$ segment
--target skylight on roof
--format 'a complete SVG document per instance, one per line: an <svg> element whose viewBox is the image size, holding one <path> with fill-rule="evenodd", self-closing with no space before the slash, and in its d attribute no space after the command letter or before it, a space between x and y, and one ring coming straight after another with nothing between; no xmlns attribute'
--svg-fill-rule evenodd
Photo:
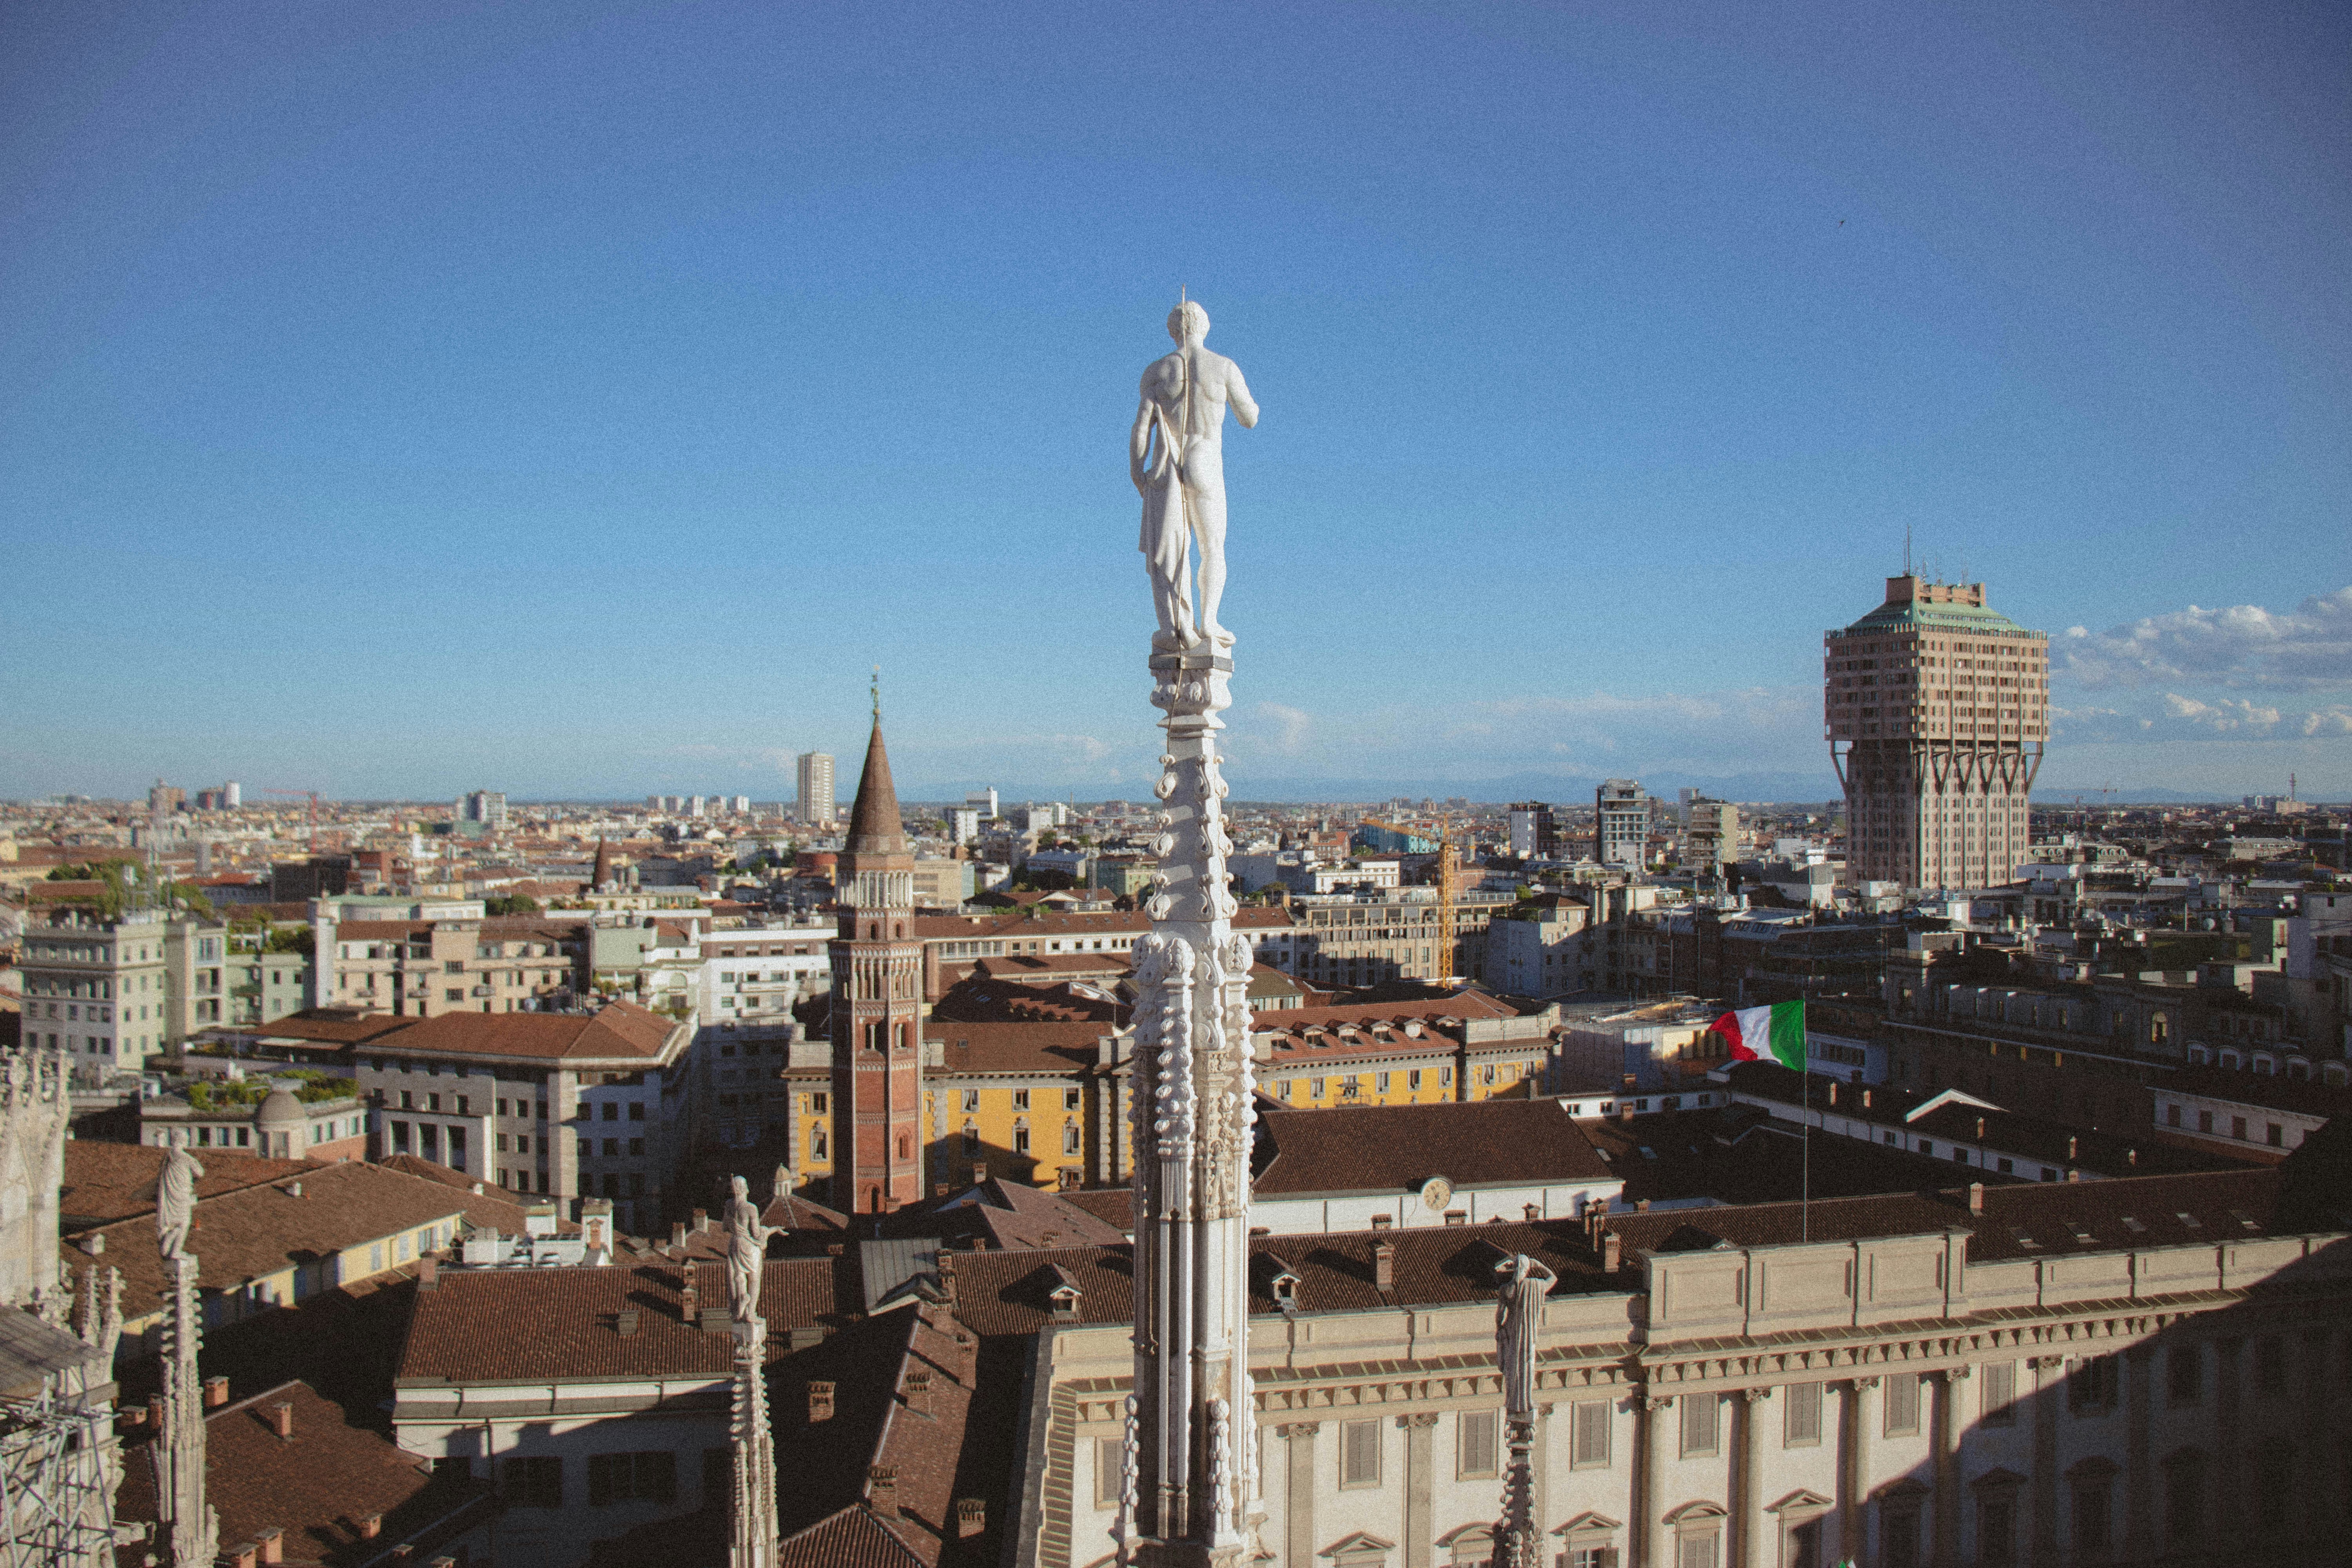
<svg viewBox="0 0 2352 1568"><path fill-rule="evenodd" d="M2201 1228L2201 1223L2197 1216L2188 1211L2178 1211L2175 1216L2184 1227L2194 1229Z"/></svg>
<svg viewBox="0 0 2352 1568"><path fill-rule="evenodd" d="M2012 1226L2011 1229L2013 1237L2021 1247L2028 1249L2040 1249L2041 1245L2023 1226Z"/></svg>
<svg viewBox="0 0 2352 1568"><path fill-rule="evenodd" d="M2070 1220L2066 1222L2068 1229L2078 1244L2089 1244L2096 1239L2089 1228L2078 1221Z"/></svg>
<svg viewBox="0 0 2352 1568"><path fill-rule="evenodd" d="M2243 1228L2249 1231L2258 1231L2261 1227L2257 1221L2242 1209L2232 1208L2230 1212Z"/></svg>
<svg viewBox="0 0 2352 1568"><path fill-rule="evenodd" d="M2135 1235L2144 1233L2147 1228L2144 1223L2130 1215L2122 1216L2121 1222L2127 1231Z"/></svg>

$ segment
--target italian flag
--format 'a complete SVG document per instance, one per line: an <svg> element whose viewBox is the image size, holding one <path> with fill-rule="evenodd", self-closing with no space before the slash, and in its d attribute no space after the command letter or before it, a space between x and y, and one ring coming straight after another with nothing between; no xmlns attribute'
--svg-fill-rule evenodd
<svg viewBox="0 0 2352 1568"><path fill-rule="evenodd" d="M1804 1071L1806 1035L1802 1000L1778 1003L1768 1006L1726 1012L1709 1028L1727 1041L1732 1060L1775 1059L1791 1070Z"/></svg>

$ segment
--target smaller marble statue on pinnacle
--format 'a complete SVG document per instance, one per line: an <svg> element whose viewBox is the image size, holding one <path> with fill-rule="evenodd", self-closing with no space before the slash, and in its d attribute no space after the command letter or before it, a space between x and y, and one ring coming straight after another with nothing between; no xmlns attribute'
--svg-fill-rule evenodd
<svg viewBox="0 0 2352 1568"><path fill-rule="evenodd" d="M766 1242L775 1230L762 1226L756 1207L750 1200L747 1178L738 1175L730 1177L732 1194L726 1214L729 1238L728 1272L731 1321L740 1324L748 1323L756 1315L764 1264Z"/></svg>
<svg viewBox="0 0 2352 1568"><path fill-rule="evenodd" d="M204 1166L185 1149L175 1145L169 1149L160 1173L155 1204L160 1251L164 1258L183 1257L193 1227L197 1194L195 1182L205 1173Z"/></svg>
<svg viewBox="0 0 2352 1568"><path fill-rule="evenodd" d="M1188 299L1172 310L1166 324L1178 348L1148 366L1141 379L1141 395L1130 436L1130 477L1143 500L1139 549L1146 556L1159 626L1152 646L1159 652L1226 651L1234 640L1216 618L1225 580L1224 545L1226 506L1222 464L1222 432L1228 405L1244 429L1256 426L1259 412L1237 365L1203 344L1210 324L1206 310ZM1194 597L1191 553L1198 546L1198 598Z"/></svg>

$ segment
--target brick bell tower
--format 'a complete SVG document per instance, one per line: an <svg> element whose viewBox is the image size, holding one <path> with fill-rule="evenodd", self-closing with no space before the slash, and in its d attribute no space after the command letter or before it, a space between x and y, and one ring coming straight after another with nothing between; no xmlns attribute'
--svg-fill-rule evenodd
<svg viewBox="0 0 2352 1568"><path fill-rule="evenodd" d="M832 980L833 1205L845 1213L880 1214L919 1200L923 1192L920 942L912 932L913 881L911 849L905 836L880 727L877 690L873 727L837 875L838 935L829 943Z"/></svg>

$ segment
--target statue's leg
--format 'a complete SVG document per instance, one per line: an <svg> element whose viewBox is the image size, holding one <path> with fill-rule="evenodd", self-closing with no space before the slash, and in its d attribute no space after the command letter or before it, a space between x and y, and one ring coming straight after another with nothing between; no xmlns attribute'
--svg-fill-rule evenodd
<svg viewBox="0 0 2352 1568"><path fill-rule="evenodd" d="M1186 583L1190 542L1181 510L1184 500L1171 475L1168 484L1146 491L1142 541L1159 627L1152 645L1160 651L1178 651L1194 641L1193 620Z"/></svg>
<svg viewBox="0 0 2352 1568"><path fill-rule="evenodd" d="M1220 624L1217 614L1226 576L1223 545L1226 519L1226 508L1221 472L1208 472L1200 477L1207 481L1190 494L1192 531L1200 545L1198 628L1202 637L1229 648L1235 639Z"/></svg>

